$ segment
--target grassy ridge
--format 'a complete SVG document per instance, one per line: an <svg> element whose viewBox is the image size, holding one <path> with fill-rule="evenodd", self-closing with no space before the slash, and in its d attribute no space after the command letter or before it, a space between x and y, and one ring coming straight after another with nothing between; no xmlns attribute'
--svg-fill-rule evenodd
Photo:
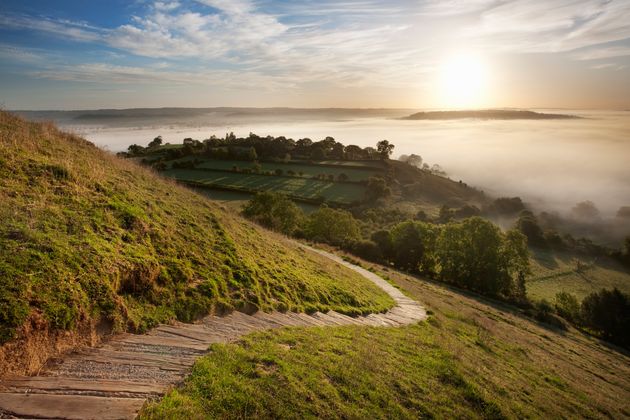
<svg viewBox="0 0 630 420"><path fill-rule="evenodd" d="M348 313L383 311L394 303L379 289L356 274L321 257L308 253L279 236L266 232L239 218L229 215L210 201L131 162L114 157L81 138L59 131L53 125L29 123L3 111L0 118L0 343L15 337L18 330L28 319L37 316L54 329L69 329L99 319L108 320L115 329L141 331L159 322L174 318L188 320L213 310L234 308L283 309L306 311L333 309Z"/></svg>
<svg viewBox="0 0 630 420"><path fill-rule="evenodd" d="M171 392L161 401L147 407L143 413L144 418L170 418L187 416L191 418L312 418L317 416L333 418L530 418L621 418L630 416L630 357L574 331L559 332L521 317L510 307L494 304L377 266L364 263L389 279L431 309L429 321L417 325L401 328L348 327L328 329L286 329L252 335L235 344L214 345L211 353L196 364L192 375L182 387Z"/></svg>

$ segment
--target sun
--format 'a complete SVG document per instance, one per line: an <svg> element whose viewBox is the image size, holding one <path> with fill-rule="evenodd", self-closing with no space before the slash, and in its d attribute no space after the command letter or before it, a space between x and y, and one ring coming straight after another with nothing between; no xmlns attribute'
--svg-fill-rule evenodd
<svg viewBox="0 0 630 420"><path fill-rule="evenodd" d="M439 99L443 106L449 108L473 108L480 107L485 101L487 86L487 70L484 61L480 56L472 54L457 54L447 58L440 67L439 76Z"/></svg>

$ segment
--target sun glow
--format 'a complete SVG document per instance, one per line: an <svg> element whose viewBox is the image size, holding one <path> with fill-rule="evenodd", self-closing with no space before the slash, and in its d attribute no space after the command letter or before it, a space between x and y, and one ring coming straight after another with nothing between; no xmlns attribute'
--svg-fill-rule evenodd
<svg viewBox="0 0 630 420"><path fill-rule="evenodd" d="M471 54L459 54L450 57L444 61L440 69L439 92L439 99L443 106L449 108L473 108L483 106L487 95L487 70L483 60L478 56Z"/></svg>

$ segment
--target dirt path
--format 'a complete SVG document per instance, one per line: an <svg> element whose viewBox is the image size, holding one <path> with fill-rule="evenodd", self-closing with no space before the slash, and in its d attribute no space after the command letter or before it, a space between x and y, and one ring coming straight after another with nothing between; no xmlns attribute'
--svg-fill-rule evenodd
<svg viewBox="0 0 630 420"><path fill-rule="evenodd" d="M225 317L209 316L194 324L177 323L157 327L145 335L119 334L101 346L76 352L49 367L37 376L11 378L0 382L0 418L24 417L30 418L99 419L127 419L134 418L147 399L163 395L167 389L185 378L196 359L206 353L210 343L231 342L252 331L289 326L326 326L345 325L398 326L417 322L426 318L426 313L423 307L375 274L324 251L308 248L359 273L379 286L396 301L396 306L386 313L355 317L346 316L335 312L307 314L297 313L256 313L250 316L236 311Z"/></svg>

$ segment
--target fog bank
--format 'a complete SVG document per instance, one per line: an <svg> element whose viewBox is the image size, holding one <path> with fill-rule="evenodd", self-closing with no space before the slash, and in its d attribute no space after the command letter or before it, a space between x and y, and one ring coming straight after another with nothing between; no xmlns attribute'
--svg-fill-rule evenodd
<svg viewBox="0 0 630 420"><path fill-rule="evenodd" d="M181 124L170 121L163 125L156 119L143 121L141 126L129 127L129 121L122 127L112 122L86 125L67 120L60 123L113 152L123 150L132 143L145 145L157 135L162 135L165 142L179 143L186 137L202 139L232 131L239 136L245 136L250 132L262 135L286 136L296 139L308 137L316 141L330 135L344 144L373 145L379 140L387 139L396 145L394 155L415 153L421 155L426 163L439 163L453 179L464 181L494 195L518 195L538 208L554 210L566 214L579 201L592 200L605 216L612 217L621 206L630 205L630 112L564 111L584 118L567 120L506 121L496 120L410 121L398 120L388 111L366 113L329 110L325 113L302 115L297 114L285 115L280 111L257 114L253 111L245 114L199 117Z"/></svg>

